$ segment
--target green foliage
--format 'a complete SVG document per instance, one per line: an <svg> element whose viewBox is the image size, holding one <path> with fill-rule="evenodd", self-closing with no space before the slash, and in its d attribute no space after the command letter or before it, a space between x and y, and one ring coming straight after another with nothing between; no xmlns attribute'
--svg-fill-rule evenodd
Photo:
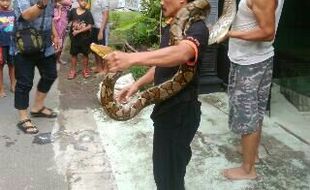
<svg viewBox="0 0 310 190"><path fill-rule="evenodd" d="M120 28L118 27L122 27L128 24L128 23L132 23L133 20L136 20L136 18L140 17L141 13L139 12L130 11L126 11L114 10L116 11L111 11L109 17L110 22L114 23L113 24L111 29L113 30L118 29Z"/></svg>
<svg viewBox="0 0 310 190"><path fill-rule="evenodd" d="M111 29L112 30L113 30L118 27L120 20L121 15L120 15L118 11L111 11L109 15L109 22L113 23Z"/></svg>
<svg viewBox="0 0 310 190"><path fill-rule="evenodd" d="M121 38L125 38L131 45L138 49L145 47L150 47L158 45L159 39L159 34L160 12L160 0L142 0L141 5L141 12L124 12L116 11L112 13L110 18L113 22L113 26L112 31L116 34Z"/></svg>
<svg viewBox="0 0 310 190"><path fill-rule="evenodd" d="M110 12L110 20L113 24L111 29L110 38L110 44L114 44L115 48L120 42L128 41L129 44L137 49L141 49L158 47L159 40L160 18L160 0L142 0L141 5L141 12L127 11L114 11ZM129 68L128 72L132 73L134 78L137 79L144 75L149 68L141 66L134 66Z"/></svg>
<svg viewBox="0 0 310 190"><path fill-rule="evenodd" d="M133 28L133 34L135 35L132 35L130 40L134 45L143 44L149 47L159 43L160 18L160 0L142 0L141 3L141 11L142 15L136 23L136 24Z"/></svg>
<svg viewBox="0 0 310 190"><path fill-rule="evenodd" d="M141 5L141 10L142 14L147 16L151 18L159 18L160 16L160 0L142 0Z"/></svg>
<svg viewBox="0 0 310 190"><path fill-rule="evenodd" d="M158 21L155 19L147 17L143 15L141 17L140 16L128 31L130 35L128 35L128 42L134 46L138 48L142 46L151 46L155 43L158 43L158 33L159 35L158 28Z"/></svg>
<svg viewBox="0 0 310 190"><path fill-rule="evenodd" d="M135 80L137 80L141 77L148 71L149 67L143 66L133 66L132 68L131 66L127 72L128 73L132 73L133 76ZM153 86L153 84L148 84L140 88L141 91L143 91Z"/></svg>
<svg viewBox="0 0 310 190"><path fill-rule="evenodd" d="M143 76L148 70L150 68L143 66L133 66L129 68L128 72L133 74L133 76L136 80Z"/></svg>
<svg viewBox="0 0 310 190"><path fill-rule="evenodd" d="M122 45L124 42L125 41L129 41L127 40L128 30L133 26L129 26L133 23L132 21L137 19L142 14L138 12L129 11L111 11L110 13L110 17L109 19L112 24L112 26L110 31L109 42L110 40L110 45L115 46L121 45L119 46L122 47Z"/></svg>

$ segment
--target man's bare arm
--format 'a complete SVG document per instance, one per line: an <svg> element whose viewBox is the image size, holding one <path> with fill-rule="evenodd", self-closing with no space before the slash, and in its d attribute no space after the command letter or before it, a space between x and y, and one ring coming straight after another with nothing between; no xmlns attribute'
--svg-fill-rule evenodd
<svg viewBox="0 0 310 190"><path fill-rule="evenodd" d="M36 19L41 13L42 15L42 13L44 9L40 9L36 4L32 6L23 11L21 15L23 19L27 20L28 21L32 21ZM46 5L47 5L49 0L42 0L43 4Z"/></svg>
<svg viewBox="0 0 310 190"><path fill-rule="evenodd" d="M154 81L155 69L155 65L148 70L146 74L145 74L135 82L135 83L128 87L123 89L117 96L116 99L119 102L127 102L128 99L134 94L142 87L145 85L150 83Z"/></svg>
<svg viewBox="0 0 310 190"><path fill-rule="evenodd" d="M155 66L154 66L150 68L145 75L144 75L135 82L136 83L135 85L139 88L143 87L144 85L152 83L154 80L155 70Z"/></svg>
<svg viewBox="0 0 310 190"><path fill-rule="evenodd" d="M129 53L119 52L117 51L110 54L105 58L108 64L109 70L112 72L123 70L125 70L130 67L134 65L154 66L169 67L175 66L186 63L195 57L195 51L193 47L187 43L182 41L177 45L171 46L153 51L147 52Z"/></svg>
<svg viewBox="0 0 310 190"><path fill-rule="evenodd" d="M187 62L194 57L195 53L193 48L187 44L181 41L178 45L166 47L167 48L163 48L153 51L149 52L145 52L141 54L139 53L134 53L136 58L134 61L136 65L156 66L169 67L179 65Z"/></svg>
<svg viewBox="0 0 310 190"><path fill-rule="evenodd" d="M229 37L233 38L237 38L250 41L271 41L274 39L275 33L275 13L277 4L277 0L251 0L248 4L249 8L253 11L255 16L257 20L258 26L252 30L248 31L241 31L233 30L228 33Z"/></svg>
<svg viewBox="0 0 310 190"><path fill-rule="evenodd" d="M55 50L58 51L61 46L60 42L61 44L61 42L58 35L55 25L54 21L53 23L52 21L52 37L51 35L52 41L54 45Z"/></svg>

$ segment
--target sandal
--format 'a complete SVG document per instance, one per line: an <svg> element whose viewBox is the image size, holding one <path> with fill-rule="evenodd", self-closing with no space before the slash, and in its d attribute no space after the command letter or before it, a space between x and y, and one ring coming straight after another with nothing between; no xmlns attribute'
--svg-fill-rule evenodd
<svg viewBox="0 0 310 190"><path fill-rule="evenodd" d="M31 116L34 117L40 117L49 118L53 118L57 117L57 113L55 112L51 109L44 106L37 112L30 112ZM43 112L46 108L48 110L52 113L48 114L47 114Z"/></svg>
<svg viewBox="0 0 310 190"><path fill-rule="evenodd" d="M67 79L70 80L74 79L75 78L77 74L76 75L76 71L72 70L70 70L68 74L68 75Z"/></svg>
<svg viewBox="0 0 310 190"><path fill-rule="evenodd" d="M35 134L39 132L38 128L34 125L33 125L31 120L30 119L27 119L20 121L17 123L17 127L26 134ZM29 122L32 124L30 125L26 125L27 122Z"/></svg>
<svg viewBox="0 0 310 190"><path fill-rule="evenodd" d="M88 69L84 69L82 72L82 74L85 79L89 77L90 77L90 71Z"/></svg>

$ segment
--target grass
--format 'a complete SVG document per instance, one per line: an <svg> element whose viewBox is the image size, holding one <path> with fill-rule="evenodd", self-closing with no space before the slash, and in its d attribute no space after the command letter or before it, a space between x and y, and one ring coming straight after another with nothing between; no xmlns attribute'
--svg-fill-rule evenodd
<svg viewBox="0 0 310 190"><path fill-rule="evenodd" d="M115 49L123 50L123 45L126 40L127 42L127 38L129 34L125 31L130 27L134 20L138 19L141 15L139 12L131 11L119 11L115 10L117 11L111 11L110 14L110 21L108 22L112 23L112 26L110 31L109 40L109 45ZM132 73L134 78L137 80L139 78L145 74L148 69L147 67L139 66L134 66L130 68L129 67L128 73Z"/></svg>
<svg viewBox="0 0 310 190"><path fill-rule="evenodd" d="M149 67L143 66L131 66L133 67L129 68L128 72L132 73L134 78L136 79L134 80L136 80L141 77L148 71Z"/></svg>
<svg viewBox="0 0 310 190"><path fill-rule="evenodd" d="M119 49L120 47L127 39L128 34L123 30L119 30L122 28L125 29L125 28L130 26L130 23L133 23L133 19L134 20L140 17L142 15L138 12L130 11L120 11L115 10L117 11L111 11L110 14L110 21L109 21L112 25L109 38L109 42L114 48Z"/></svg>

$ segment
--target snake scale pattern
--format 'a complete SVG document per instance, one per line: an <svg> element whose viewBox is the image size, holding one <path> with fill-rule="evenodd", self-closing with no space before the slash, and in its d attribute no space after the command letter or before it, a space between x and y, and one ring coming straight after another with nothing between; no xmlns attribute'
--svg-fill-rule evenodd
<svg viewBox="0 0 310 190"><path fill-rule="evenodd" d="M146 106L163 101L181 91L192 79L196 71L196 66L190 66L186 64L181 64L176 74L172 78L157 86L155 86L138 93L137 98L133 98L132 100L125 104L118 103L114 98L114 86L117 79L121 76L122 72L112 73L108 73L103 79L100 91L101 91L101 104L106 113L114 120L123 121L128 120L134 117ZM190 25L197 20L205 20L210 10L210 3L206 0L194 0L179 10L175 18L175 22L171 25L170 32L170 44L172 45L176 44L182 39ZM208 44L219 43L226 34L234 18L236 10L236 0L224 0L223 13L219 19L210 29L209 40ZM106 46L98 45L93 43L91 46L92 51L104 59L107 54L113 51L112 49Z"/></svg>

